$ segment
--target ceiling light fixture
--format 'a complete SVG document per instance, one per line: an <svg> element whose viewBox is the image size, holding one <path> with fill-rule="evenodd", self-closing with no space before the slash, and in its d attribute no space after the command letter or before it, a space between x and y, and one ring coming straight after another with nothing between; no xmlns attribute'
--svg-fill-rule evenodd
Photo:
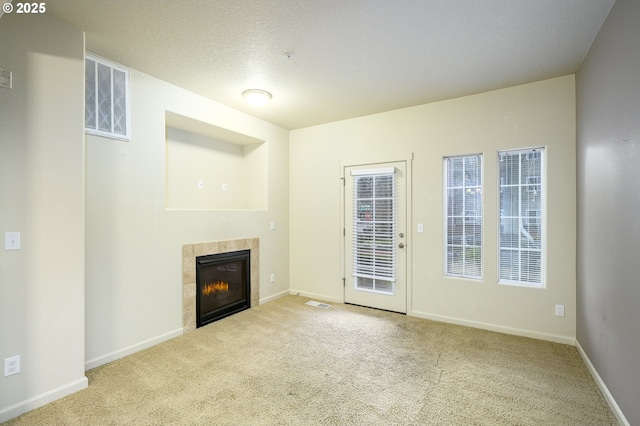
<svg viewBox="0 0 640 426"><path fill-rule="evenodd" d="M247 89L242 94L244 98L246 98L249 103L254 106L259 107L264 106L272 97L271 93L264 90L258 89Z"/></svg>

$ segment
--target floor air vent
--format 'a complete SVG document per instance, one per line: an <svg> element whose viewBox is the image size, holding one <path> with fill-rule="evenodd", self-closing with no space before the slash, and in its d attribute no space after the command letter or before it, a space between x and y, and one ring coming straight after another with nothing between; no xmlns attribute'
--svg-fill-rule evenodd
<svg viewBox="0 0 640 426"><path fill-rule="evenodd" d="M315 301L309 301L305 303L311 306L318 307L326 309L332 306L328 304Z"/></svg>

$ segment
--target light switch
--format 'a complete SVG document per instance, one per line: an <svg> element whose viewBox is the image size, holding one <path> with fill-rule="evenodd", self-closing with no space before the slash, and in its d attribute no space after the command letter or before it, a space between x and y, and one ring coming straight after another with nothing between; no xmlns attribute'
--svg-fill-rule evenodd
<svg viewBox="0 0 640 426"><path fill-rule="evenodd" d="M422 223L418 223L420 224L417 224L417 232L419 233L423 233L424 231L424 225Z"/></svg>
<svg viewBox="0 0 640 426"><path fill-rule="evenodd" d="M20 248L20 232L6 232L5 235L5 250L19 250Z"/></svg>

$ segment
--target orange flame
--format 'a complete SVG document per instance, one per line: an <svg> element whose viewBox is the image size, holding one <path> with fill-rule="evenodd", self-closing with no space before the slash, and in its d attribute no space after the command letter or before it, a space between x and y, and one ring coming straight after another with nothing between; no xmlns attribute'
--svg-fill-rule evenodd
<svg viewBox="0 0 640 426"><path fill-rule="evenodd" d="M219 292L225 292L229 291L229 284L223 281L217 281L217 282L204 285L202 289L202 294L204 295L208 295L212 293Z"/></svg>

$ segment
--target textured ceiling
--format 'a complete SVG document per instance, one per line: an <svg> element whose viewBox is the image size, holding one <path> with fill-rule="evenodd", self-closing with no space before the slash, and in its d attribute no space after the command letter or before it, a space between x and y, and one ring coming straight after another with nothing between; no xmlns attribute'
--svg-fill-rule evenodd
<svg viewBox="0 0 640 426"><path fill-rule="evenodd" d="M293 129L452 98L574 73L577 69L615 0L206 0L47 0L47 12L85 31L87 50L288 129ZM273 93L272 102L260 109L248 106L240 94L248 88L261 88Z"/></svg>

